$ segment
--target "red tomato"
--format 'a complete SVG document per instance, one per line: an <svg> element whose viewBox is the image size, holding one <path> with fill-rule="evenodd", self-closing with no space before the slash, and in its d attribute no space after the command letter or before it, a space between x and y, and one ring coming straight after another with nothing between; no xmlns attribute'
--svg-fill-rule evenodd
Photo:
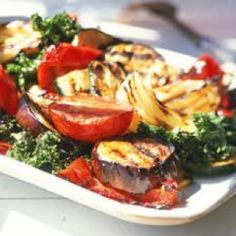
<svg viewBox="0 0 236 236"><path fill-rule="evenodd" d="M62 43L57 46L50 46L44 55L42 61L39 65L37 75L38 73L38 82L41 87L49 92L54 92L54 85L53 83L55 78L64 74L72 70L85 68L89 62L101 56L102 52L99 50L91 48L81 47L77 46L77 47L67 43Z"/></svg>
<svg viewBox="0 0 236 236"><path fill-rule="evenodd" d="M15 115L17 111L19 99L18 96L18 92L15 84L9 75L5 72L5 71L1 64L0 67L0 109L4 110L7 114L11 115Z"/></svg>
<svg viewBox="0 0 236 236"><path fill-rule="evenodd" d="M177 189L177 184L175 181L171 180L168 180L164 182L162 187L159 189L153 189L144 194L140 196L139 195L138 201L143 205L149 207L161 206L165 206L170 207L175 205L179 203L179 193Z"/></svg>
<svg viewBox="0 0 236 236"><path fill-rule="evenodd" d="M54 125L59 132L64 135L77 140L88 142L95 142L102 139L114 136L120 135L127 130L132 120L133 114L132 108L128 105L123 105L114 100L106 100L101 97L88 96L82 95L76 95L78 96L64 97L49 106L49 115Z"/></svg>
<svg viewBox="0 0 236 236"><path fill-rule="evenodd" d="M58 174L60 176L71 181L72 182L79 185L86 185L90 180L91 182L92 176L91 171L89 166L87 162L84 160L80 158L78 158L70 164L67 168L59 171Z"/></svg>
<svg viewBox="0 0 236 236"><path fill-rule="evenodd" d="M223 72L218 62L208 54L204 54L200 56L199 56L195 64L191 67L189 71L183 74L182 74L181 78L183 79L187 79L206 80L210 80L217 77L221 79L222 75L223 77Z"/></svg>
<svg viewBox="0 0 236 236"><path fill-rule="evenodd" d="M92 191L109 198L124 202L128 202L130 203L135 201L131 195L122 191L116 190L112 188L105 186L101 183L94 177L93 178L92 173L89 164L84 160L80 158L78 158L70 164L66 169L62 170L59 171L58 176L62 177L74 183L85 187Z"/></svg>
<svg viewBox="0 0 236 236"><path fill-rule="evenodd" d="M179 197L177 189L177 185L175 181L171 180L165 181L160 189L153 189L144 194L140 195L131 194L124 191L119 190L103 184L92 175L91 168L88 162L80 158L78 158L70 164L66 169L59 171L58 175L74 183L82 186L105 197L123 202L134 204L137 203L149 207L163 206L170 207L176 205L179 201Z"/></svg>
<svg viewBox="0 0 236 236"><path fill-rule="evenodd" d="M91 181L89 186L88 187L91 191L95 192L105 197L116 200L122 202L131 203L135 203L137 202L136 197L132 194L107 186L103 185L98 179L94 178L93 177L93 181Z"/></svg>
<svg viewBox="0 0 236 236"><path fill-rule="evenodd" d="M214 58L207 54L202 54L198 59L198 61L201 61L205 63L203 67L202 65L200 76L203 79L211 79L217 77L221 78L223 76L223 72L219 64Z"/></svg>
<svg viewBox="0 0 236 236"><path fill-rule="evenodd" d="M225 108L220 108L217 110L217 114L221 116L232 117L233 117L234 113L232 110L224 109Z"/></svg>
<svg viewBox="0 0 236 236"><path fill-rule="evenodd" d="M195 65L192 66L188 72L182 74L180 78L184 79L209 80L216 79L216 84L218 85L219 91L221 97L221 101L219 107L220 110L221 108L220 114L222 114L228 116L232 113L231 108L231 104L227 89L224 85L222 81L223 77L223 72L218 62L208 54L202 54L198 59L195 64Z"/></svg>
<svg viewBox="0 0 236 236"><path fill-rule="evenodd" d="M12 145L6 142L4 142L0 141L0 154L5 155Z"/></svg>

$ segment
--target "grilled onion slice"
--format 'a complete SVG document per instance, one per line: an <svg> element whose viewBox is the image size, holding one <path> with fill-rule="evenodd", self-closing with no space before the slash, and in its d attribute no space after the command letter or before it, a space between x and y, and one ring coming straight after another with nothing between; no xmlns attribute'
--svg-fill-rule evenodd
<svg viewBox="0 0 236 236"><path fill-rule="evenodd" d="M178 80L177 82L154 89L157 99L170 109L174 110L180 114L189 116L195 113L204 112L211 112L216 110L220 103L220 96L218 88L214 83L201 80Z"/></svg>
<svg viewBox="0 0 236 236"><path fill-rule="evenodd" d="M146 123L158 126L162 126L166 128L171 129L178 127L178 128L187 129L189 128L188 124L183 117L178 114L178 113L162 104L156 97L154 92L152 89L151 83L152 77L147 75L145 76L141 74L136 72L137 73L131 73L122 83L120 88L117 92L116 96L118 100L126 102L132 105L139 115L142 121Z"/></svg>

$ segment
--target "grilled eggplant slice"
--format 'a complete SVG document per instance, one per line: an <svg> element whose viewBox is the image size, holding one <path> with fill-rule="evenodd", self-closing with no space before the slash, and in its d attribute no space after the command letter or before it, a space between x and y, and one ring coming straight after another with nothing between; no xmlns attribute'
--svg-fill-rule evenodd
<svg viewBox="0 0 236 236"><path fill-rule="evenodd" d="M95 175L102 183L110 185L115 188L128 192L137 194L141 194L161 185L165 175L163 172L165 164L168 162L173 153L173 149L166 145L151 139L142 139L144 140L132 141L124 141L120 140L112 141L103 141L94 146L92 154L92 168ZM170 172L175 172L175 170L171 168Z"/></svg>
<svg viewBox="0 0 236 236"><path fill-rule="evenodd" d="M82 29L75 38L73 42L73 44L77 46L78 45L82 46L95 48L100 49L104 49L109 46L117 44L122 42L122 40L118 38L112 36L96 29L92 28L88 28L86 29Z"/></svg>
<svg viewBox="0 0 236 236"><path fill-rule="evenodd" d="M90 79L91 87L90 89L92 94L98 95L104 97L115 98L116 92L119 87L121 83L124 79L126 75L125 74L123 70L118 64L114 63L109 63L97 61L94 61L90 63L89 68L89 75Z"/></svg>
<svg viewBox="0 0 236 236"><path fill-rule="evenodd" d="M50 130L55 131L55 130L48 120L45 118L41 112L39 107L31 101L27 94L25 94L21 97L20 104L18 111L16 115L16 119L21 126L25 129L31 132L32 135L36 136L41 133L47 130Z"/></svg>
<svg viewBox="0 0 236 236"><path fill-rule="evenodd" d="M132 72L137 71L141 73L149 73L155 69L156 71L160 71L160 68L164 68L165 64L163 57L150 47L139 44L119 44L109 48L105 54L105 60L109 62L114 62L119 64L122 65L124 69L128 72Z"/></svg>
<svg viewBox="0 0 236 236"><path fill-rule="evenodd" d="M13 59L19 54L19 52L23 51L27 54L33 54L37 52L38 52L40 42L41 42L39 33L34 31L30 22L20 21L15 21L8 24L0 26L0 63L4 63Z"/></svg>
<svg viewBox="0 0 236 236"><path fill-rule="evenodd" d="M55 85L56 89L60 95L65 96L71 96L75 95L79 93L88 93L90 89L90 84L88 72L88 69L85 69L81 70L75 70L68 73L62 76L57 78L55 81Z"/></svg>

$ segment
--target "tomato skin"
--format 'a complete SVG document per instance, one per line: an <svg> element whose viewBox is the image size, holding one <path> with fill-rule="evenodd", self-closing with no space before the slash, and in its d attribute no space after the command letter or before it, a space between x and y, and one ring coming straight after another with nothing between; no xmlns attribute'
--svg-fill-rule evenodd
<svg viewBox="0 0 236 236"><path fill-rule="evenodd" d="M0 141L0 154L5 155L9 149L10 149L12 145L11 144L6 142Z"/></svg>
<svg viewBox="0 0 236 236"><path fill-rule="evenodd" d="M50 92L55 92L54 85L53 83L56 77L64 74L72 70L78 69L82 69L86 67L90 61L94 60L102 55L101 51L96 49L83 47L78 46L76 47L68 43L60 43L57 47L53 45L49 47L46 51L40 64L37 71L38 79L38 83L42 89L44 89Z"/></svg>
<svg viewBox="0 0 236 236"><path fill-rule="evenodd" d="M219 64L214 58L207 54L201 54L203 55L199 56L195 64L190 68L188 72L184 73L179 77L182 79L205 80L214 80L215 78L215 83L217 84L221 98L219 109L216 111L220 113L219 114L227 116L231 116L232 112L231 109L232 105L230 99L227 89L224 85L223 82L223 77L224 73L221 68Z"/></svg>
<svg viewBox="0 0 236 236"><path fill-rule="evenodd" d="M167 180L165 181L164 181L162 186L161 188L153 189L142 195L138 197L138 201L143 205L149 207L160 206L164 206L171 207L177 205L180 201L179 196L178 187L177 183L173 180Z"/></svg>
<svg viewBox="0 0 236 236"><path fill-rule="evenodd" d="M18 93L17 89L15 84L11 78L5 71L2 65L0 63L0 109L4 110L7 114L11 115L15 115L16 114L19 102Z"/></svg>
<svg viewBox="0 0 236 236"><path fill-rule="evenodd" d="M109 186L103 184L97 179L93 176L89 162L86 161L80 157L75 160L65 169L58 172L58 176L68 180L74 183L84 187L105 197L116 200L122 202L133 204L139 204L148 207L155 207L160 206L171 207L179 203L179 197L176 182L172 180L168 180L164 181L162 188L153 189L144 194L139 195L137 194L132 194L121 190L115 189Z"/></svg>
<svg viewBox="0 0 236 236"><path fill-rule="evenodd" d="M74 105L66 104L66 101L52 103L49 107L49 115L52 122L58 131L62 134L71 138L81 141L89 142L93 143L102 139L114 136L120 135L125 132L128 128L132 120L133 116L133 109L129 106L120 106L117 102L113 101L107 101L99 97L87 96L86 97L77 95L77 96L68 97L72 100L76 100Z"/></svg>
<svg viewBox="0 0 236 236"><path fill-rule="evenodd" d="M233 117L234 113L232 110L224 109L225 108L220 108L217 110L217 114L220 116Z"/></svg>
<svg viewBox="0 0 236 236"><path fill-rule="evenodd" d="M223 72L219 64L214 58L207 54L202 54L198 59L198 61L202 61L206 64L202 67L202 70L200 74L201 79L211 79L215 77L217 77L221 78L223 76Z"/></svg>
<svg viewBox="0 0 236 236"><path fill-rule="evenodd" d="M181 77L181 79L185 79L202 80L211 80L218 77L220 79L221 79L223 75L223 71L222 71L220 66L218 63L214 58L207 54L203 54L199 56L196 62L187 72L182 74Z"/></svg>
<svg viewBox="0 0 236 236"><path fill-rule="evenodd" d="M58 176L62 177L69 180L74 183L82 186L88 184L90 180L91 182L92 176L92 172L91 174L90 168L87 162L81 158L79 157L71 163L66 169L61 170L58 172Z"/></svg>

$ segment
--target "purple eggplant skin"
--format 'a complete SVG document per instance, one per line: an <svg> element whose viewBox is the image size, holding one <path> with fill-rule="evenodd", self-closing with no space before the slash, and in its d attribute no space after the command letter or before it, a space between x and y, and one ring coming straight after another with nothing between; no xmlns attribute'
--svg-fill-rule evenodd
<svg viewBox="0 0 236 236"><path fill-rule="evenodd" d="M117 44L127 42L125 41L124 41L111 35L105 33L97 29L93 28L89 28L85 29L81 29L77 36L78 44L78 45L100 49L105 49L109 46Z"/></svg>
<svg viewBox="0 0 236 236"><path fill-rule="evenodd" d="M236 109L236 88L232 89L234 90L231 90L228 92L229 94L231 105L231 109Z"/></svg>
<svg viewBox="0 0 236 236"><path fill-rule="evenodd" d="M92 152L92 169L95 176L103 183L113 187L117 189L136 194L142 194L152 189L160 186L162 182L166 177L175 176L173 173L176 173L175 165L172 160L172 154L171 150L169 156L164 163L160 162L158 157L150 156L148 157L152 158L156 158L152 165L146 168L145 167L141 167L130 162L130 164L123 164L113 160L109 160L109 157L105 159L100 157L97 148L99 147L99 143L95 145L95 146ZM138 149L137 152L141 152Z"/></svg>
<svg viewBox="0 0 236 236"><path fill-rule="evenodd" d="M48 130L50 130L55 131L55 130L48 120L45 118L41 112L39 107L31 101L27 94L23 94L21 98L18 110L16 114L16 119L19 124L26 130L27 130L34 136L36 136Z"/></svg>

